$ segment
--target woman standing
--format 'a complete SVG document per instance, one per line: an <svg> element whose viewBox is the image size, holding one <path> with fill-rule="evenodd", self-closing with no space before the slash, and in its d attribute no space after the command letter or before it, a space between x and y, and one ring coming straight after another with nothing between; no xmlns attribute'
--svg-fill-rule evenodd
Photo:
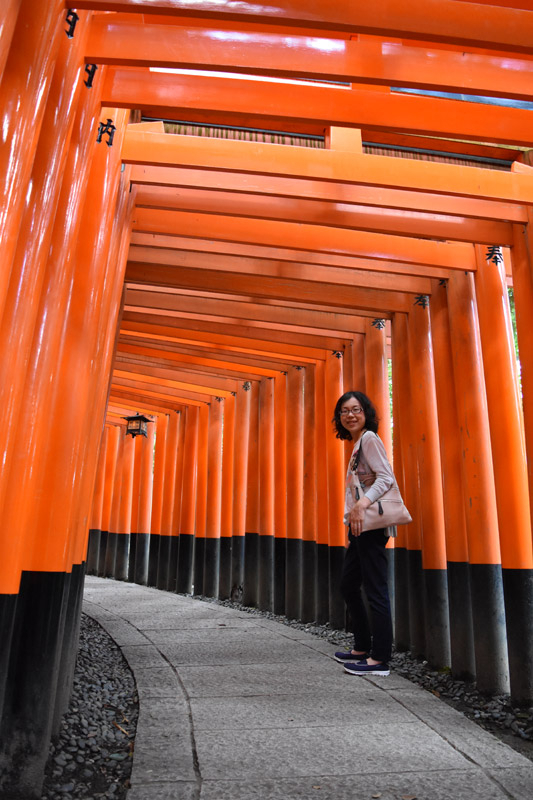
<svg viewBox="0 0 533 800"><path fill-rule="evenodd" d="M388 585L386 545L390 534L395 535L395 528L386 528L364 531L363 526L366 509L395 484L395 478L383 444L378 435L378 420L375 407L363 392L350 391L341 396L335 407L334 420L337 438L353 440L353 449L347 472L344 521L349 527L348 533L349 545L346 552L340 588L351 618L354 636L354 647L350 652L335 652L335 659L344 665L345 670L348 674L389 676L390 672L388 662L391 656L392 640L392 621ZM354 490L354 475L356 471L364 494L357 499ZM370 610L370 621L360 591L363 586Z"/></svg>

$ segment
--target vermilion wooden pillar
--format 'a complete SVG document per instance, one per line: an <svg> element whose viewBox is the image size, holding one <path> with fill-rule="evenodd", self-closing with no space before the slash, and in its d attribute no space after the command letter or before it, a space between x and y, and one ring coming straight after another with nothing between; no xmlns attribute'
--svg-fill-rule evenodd
<svg viewBox="0 0 533 800"><path fill-rule="evenodd" d="M326 437L327 453L329 516L329 621L334 628L344 628L346 618L344 602L339 589L346 544L346 530L343 522L344 510L344 490L345 484L344 451L341 441L336 438L331 422L329 426L330 434ZM327 352L325 364L325 413L327 421L332 419L336 403L343 393L342 366L342 354Z"/></svg>
<svg viewBox="0 0 533 800"><path fill-rule="evenodd" d="M0 13L0 83L1 83L6 61L8 56L15 28L19 10L22 0L6 0Z"/></svg>
<svg viewBox="0 0 533 800"><path fill-rule="evenodd" d="M397 368L394 373L397 384L397 400L394 413L400 434L403 471L405 501L413 519L412 523L400 529L400 537L406 536L407 556L408 609L409 649L417 656L423 656L425 652L425 621L422 555L422 522L420 498L421 491L417 447L412 415L404 404L411 394L411 369L407 315L396 313L393 320L394 353L397 360ZM398 597L398 614L402 612L400 608L401 600L401 547L402 537L395 545L395 568ZM398 615L397 639L399 648L404 647L406 630L401 627Z"/></svg>
<svg viewBox="0 0 533 800"><path fill-rule="evenodd" d="M525 207L529 223L525 226L513 225L513 232L514 245L511 252L513 284L515 305L518 344L521 369L521 380L525 438L527 455L529 491L530 497L533 497L533 328L531 324L533 304L533 237L531 232L533 224L533 214L529 207ZM533 519L533 504L530 502L530 510Z"/></svg>
<svg viewBox="0 0 533 800"><path fill-rule="evenodd" d="M495 481L504 592L511 695L516 702L523 703L533 699L533 590L533 559L527 467L521 405L517 376L514 344L504 264L496 257L487 257L487 247L476 246L477 270L475 274L475 281L487 398Z"/></svg>
<svg viewBox="0 0 533 800"><path fill-rule="evenodd" d="M0 86L0 104L3 130L0 147L0 240L2 244L2 252L0 256L0 320L2 316L13 256L17 242L20 222L36 149L39 139L44 112L61 37L65 37L62 27L64 16L64 6L62 0L43 3L38 0L22 0Z"/></svg>
<svg viewBox="0 0 533 800"><path fill-rule="evenodd" d="M235 426L236 400L236 392L224 400L224 417L222 455L222 486L221 509L220 548L219 599L229 599L231 595L231 575L232 553L233 519L234 487Z"/></svg>
<svg viewBox="0 0 533 800"><path fill-rule="evenodd" d="M220 560L220 537L222 486L222 453L224 409L224 399L217 397L212 397L209 409L208 457L208 469L207 474L208 484L206 526L204 577L204 595L211 597L218 597Z"/></svg>
<svg viewBox="0 0 533 800"><path fill-rule="evenodd" d="M274 611L277 614L285 614L286 548L287 524L287 394L287 377L284 372L275 377L274 418L274 461L275 465L274 478Z"/></svg>
<svg viewBox="0 0 533 800"><path fill-rule="evenodd" d="M189 405L185 412L185 427L184 460L182 495L180 522L179 557L178 562L177 591L181 593L188 593L192 592L194 553L196 505L198 442L199 410L198 406Z"/></svg>
<svg viewBox="0 0 533 800"><path fill-rule="evenodd" d="M303 486L302 566L302 598L300 618L305 622L310 622L316 620L317 572L317 450L316 446L317 432L315 421L316 415L316 393L315 370L314 365L307 365L305 370L304 383L304 419Z"/></svg>
<svg viewBox="0 0 533 800"><path fill-rule="evenodd" d="M128 563L128 582L135 582L134 577L137 539L136 541L136 533L138 524L140 486L140 471L142 447L142 441L145 437L141 435L134 438L135 446L132 492L132 501L130 525L130 541Z"/></svg>
<svg viewBox="0 0 533 800"><path fill-rule="evenodd" d="M367 320L365 326L365 376L366 392L374 404L378 413L379 422L379 434L384 444L390 461L392 461L392 443L388 372L387 344L386 340L385 321L380 319Z"/></svg>
<svg viewBox="0 0 533 800"><path fill-rule="evenodd" d="M419 473L420 495L420 516L422 527L422 558L425 616L425 656L431 664L442 667L450 664L449 621L444 516L441 478L442 472L439 447L439 435L429 312L429 307L421 299L419 304L415 304L408 317L411 390L412 429L415 439Z"/></svg>
<svg viewBox="0 0 533 800"><path fill-rule="evenodd" d="M154 457L154 467L152 509L151 518L148 575L148 586L155 586L157 582L157 570L159 550L159 544L161 536L161 525L163 502L163 495L165 471L166 447L166 442L170 416L168 415L157 417L156 430L156 441Z"/></svg>
<svg viewBox="0 0 533 800"><path fill-rule="evenodd" d="M102 516L104 496L106 451L107 442L109 427L105 426L102 436L96 480L94 497L91 512L89 527L89 536L87 556L87 572L90 574L96 574L98 566L98 561L100 545L100 539L102 528Z"/></svg>
<svg viewBox="0 0 533 800"><path fill-rule="evenodd" d="M175 478L174 498L171 527L172 531L169 556L168 577L168 591L177 592L177 578L179 555L179 545L182 495L185 452L184 450L185 436L185 427L186 423L185 408L180 409L180 422L178 439Z"/></svg>
<svg viewBox="0 0 533 800"><path fill-rule="evenodd" d="M259 398L259 530L258 553L258 606L264 610L273 610L274 583L274 382L272 378L264 378L260 381Z"/></svg>
<svg viewBox="0 0 533 800"><path fill-rule="evenodd" d="M129 435L125 435L124 440L121 487L119 503L118 528L116 535L116 556L113 577L117 580L127 580L128 576L129 551L131 527L133 492L133 479L135 455L135 440Z"/></svg>
<svg viewBox="0 0 533 800"><path fill-rule="evenodd" d="M205 403L200 406L199 415L197 473L196 516L195 545L194 550L194 565L193 592L198 595L202 594L204 589L204 578L206 534L206 517L208 497L208 443L209 421L209 406Z"/></svg>
<svg viewBox="0 0 533 800"><path fill-rule="evenodd" d="M458 271L451 274L448 281L448 299L453 362L461 441L464 500L468 539L477 685L483 691L494 693L509 691L506 645L505 618L495 491L486 394L473 279L471 274ZM473 385L477 391L470 391Z"/></svg>
<svg viewBox="0 0 533 800"><path fill-rule="evenodd" d="M237 388L234 442L233 520L231 593L233 598L239 601L243 599L244 573L245 536L246 526L248 452L249 447L251 383L246 382Z"/></svg>
<svg viewBox="0 0 533 800"><path fill-rule="evenodd" d="M105 564L105 558L109 533L111 529L111 520L113 496L116 468L121 430L120 426L115 425L108 427L108 432L106 449L105 480L102 514L102 531L100 544L99 559L97 570L100 576L104 576Z"/></svg>
<svg viewBox="0 0 533 800"><path fill-rule="evenodd" d="M366 348L365 335L361 334L354 334L352 341L352 389L362 391L366 394Z"/></svg>
<svg viewBox="0 0 533 800"><path fill-rule="evenodd" d="M451 673L458 678L472 680L475 674L474 648L467 533L463 496L462 471L459 467L462 461L460 430L457 408L451 346L446 283L433 280L430 308L432 337L434 353L436 390L439 419L439 434L444 502L450 630Z"/></svg>
<svg viewBox="0 0 533 800"><path fill-rule="evenodd" d="M180 429L180 412L172 412L169 419L166 441L165 468L163 492L157 575L157 588L165 590L169 589L169 565L171 557L171 550L176 551L172 546L173 531L172 527L175 493L176 488L175 483L179 433Z"/></svg>
<svg viewBox="0 0 533 800"><path fill-rule="evenodd" d="M245 541L243 603L247 605L256 606L258 601L258 577L259 499L259 381L251 381L248 452L247 480L246 526Z"/></svg>
<svg viewBox="0 0 533 800"><path fill-rule="evenodd" d="M328 441L332 435L331 412L326 407L325 384L325 366L324 361L317 361L315 367L315 438L317 477L317 571L316 606L316 619L319 624L324 624L329 621L329 496L328 452Z"/></svg>
<svg viewBox="0 0 533 800"><path fill-rule="evenodd" d="M122 482L124 471L124 448L125 444L123 427L119 427L120 431L118 445L117 459L115 469L111 505L110 524L107 541L104 563L103 577L113 578L115 575L115 566L117 547L117 533L119 529L120 521L120 503Z"/></svg>
<svg viewBox="0 0 533 800"><path fill-rule="evenodd" d="M155 420L147 424L147 437L141 436L135 438L140 441L139 489L137 523L136 529L132 534L132 546L134 539L135 543L134 549L135 555L132 578L135 583L146 585L148 578L149 550L151 517L153 485L154 449L156 426ZM133 504L138 504L134 495Z"/></svg>
<svg viewBox="0 0 533 800"><path fill-rule="evenodd" d="M392 322L392 374L394 430L394 472L405 502L413 517L417 516L414 511L413 502L418 487L413 485L413 476L417 481L417 471L413 474L409 472L408 461L409 450L412 446L410 430L410 417L409 406L405 404L405 398L410 396L410 376L406 314L395 313ZM411 641L410 626L410 597L413 590L409 579L410 561L409 538L406 526L397 526L397 537L394 543L394 620L395 642L397 649L402 651L409 650Z"/></svg>
<svg viewBox="0 0 533 800"><path fill-rule="evenodd" d="M287 393L286 397L287 409L287 515L285 612L287 617L297 619L301 614L302 586L302 558L304 485L303 480L304 428L304 387L305 369L300 366L290 366L287 377Z"/></svg>

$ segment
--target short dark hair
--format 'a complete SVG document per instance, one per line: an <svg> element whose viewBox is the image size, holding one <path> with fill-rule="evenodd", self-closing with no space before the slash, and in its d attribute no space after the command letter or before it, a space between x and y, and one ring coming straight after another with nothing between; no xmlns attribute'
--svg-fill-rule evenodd
<svg viewBox="0 0 533 800"><path fill-rule="evenodd" d="M343 394L339 399L336 404L332 421L336 434L336 438L346 440L351 439L351 435L347 429L342 425L340 413L342 406L350 399L354 398L359 402L365 415L365 428L377 434L379 421L376 410L371 400L363 393L359 391L352 390Z"/></svg>

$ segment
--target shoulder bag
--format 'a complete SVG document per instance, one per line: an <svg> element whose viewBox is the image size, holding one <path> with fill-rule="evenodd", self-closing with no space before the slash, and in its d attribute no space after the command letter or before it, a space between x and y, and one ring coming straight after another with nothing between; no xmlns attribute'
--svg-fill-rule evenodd
<svg viewBox="0 0 533 800"><path fill-rule="evenodd" d="M363 531L379 529L412 522L412 518L404 503L395 479L392 487L366 509L363 525ZM364 493L357 471L362 450L362 441L354 463L353 475L354 479L353 490L354 501L359 500Z"/></svg>

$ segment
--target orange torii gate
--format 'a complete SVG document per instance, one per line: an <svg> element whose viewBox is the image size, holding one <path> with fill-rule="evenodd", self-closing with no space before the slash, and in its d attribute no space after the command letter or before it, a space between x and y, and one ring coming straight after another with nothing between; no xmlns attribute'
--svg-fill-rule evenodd
<svg viewBox="0 0 533 800"><path fill-rule="evenodd" d="M390 86L528 100L533 13L511 2L483 5L483 26L479 25L480 4L451 0L377 1L369 8L348 1L276 0L268 6L175 0L80 0L74 13L63 0L6 0L0 13L0 102L5 136L0 151L0 322L3 338L0 390L3 402L1 501L5 532L0 539L0 739L0 787L36 797L51 732L68 702L85 561L94 572L174 590L228 596L304 619L345 623L336 583L343 555L342 492L345 452L331 434L331 409L343 390L358 385L375 398L382 417L382 435L391 451L387 363L392 355L395 469L414 517L390 554L396 574L396 643L459 675L472 674L486 691L510 691L517 703L533 699L531 492L533 481L533 373L530 320L533 303L531 259L531 111L390 90ZM220 127L258 128L320 138L325 147L306 147L163 133L161 122L137 123L144 116ZM514 283L523 399L519 393L506 289ZM135 410L153 417L147 439L125 437L123 417ZM202 75L153 73L148 67L200 70ZM422 151L424 161L395 157L415 150ZM468 166L441 161L455 152ZM382 144L389 156L363 152Z"/></svg>

